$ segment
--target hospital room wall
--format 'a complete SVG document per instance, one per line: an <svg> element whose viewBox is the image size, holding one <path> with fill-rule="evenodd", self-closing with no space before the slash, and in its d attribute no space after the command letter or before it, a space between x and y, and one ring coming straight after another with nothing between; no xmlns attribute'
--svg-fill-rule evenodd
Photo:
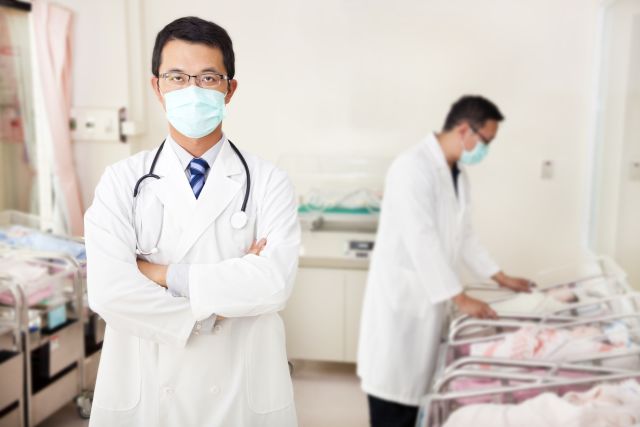
<svg viewBox="0 0 640 427"><path fill-rule="evenodd" d="M238 91L230 106L224 130L240 146L276 162L281 154L299 153L345 156L374 155L390 158L417 142L428 132L440 128L451 102L464 93L480 93L497 102L507 118L486 162L470 171L473 184L474 218L478 234L506 270L525 274L579 256L585 246L590 142L592 127L598 0L513 2L509 0L463 1L398 1L390 8L388 2L328 0L320 3L279 0L268 2L241 1L228 3L199 0L177 3L144 0L99 2L63 0L78 12L78 33L84 40L77 43L75 102L84 105L143 105L147 108L137 114L146 133L132 144L109 150L109 159L157 145L166 132L166 123L160 106L148 87L149 65L155 35L167 23L178 16L195 15L216 21L230 30L237 54ZM554 177L549 180L541 180L541 167L544 160L554 161ZM80 171L93 184L103 168ZM136 61L141 62L141 76L129 72ZM140 43L140 55L131 55L130 43ZM87 146L84 157L97 157ZM130 21L133 8L140 21ZM95 70L90 78L86 70Z"/></svg>
<svg viewBox="0 0 640 427"><path fill-rule="evenodd" d="M628 274L630 282L640 289L640 264L638 260L640 253L640 209L640 81L637 77L640 73L640 2L633 0L618 0L609 4L603 15L603 51L599 75L596 144L594 163L594 195L590 228L590 243L598 251L612 254Z"/></svg>
<svg viewBox="0 0 640 427"><path fill-rule="evenodd" d="M261 3L246 1L217 4L213 9L207 1L192 1L178 6L154 7L154 1L143 0L145 51L150 53L156 33L168 22L177 17L192 14L219 22L230 31L236 48L239 89L230 107L225 130L239 145L272 160L284 153L393 156L419 141L427 132L440 128L450 104L462 93L480 93L494 100L508 117L485 163L472 169L475 227L487 246L507 271L527 273L579 256L584 246L587 164L591 124L596 19L598 1L550 1L517 2L507 0L467 1L399 1L389 8L389 2L328 0L318 3L283 0ZM149 118L147 148L157 144L165 132L165 119L152 94L148 92ZM553 160L556 172L552 180L540 179L542 161Z"/></svg>
<svg viewBox="0 0 640 427"><path fill-rule="evenodd" d="M71 9L74 13L73 38L73 70L72 107L77 108L105 108L114 109L135 106L138 98L134 81L130 77L132 66L130 57L135 51L131 48L136 45L129 40L141 37L138 33L133 32L129 26L129 18L138 0L112 0L106 1L88 0L55 0L54 3ZM74 147L83 203L86 208L91 204L95 187L105 167L131 154L131 144L82 140L75 142Z"/></svg>
<svg viewBox="0 0 640 427"><path fill-rule="evenodd" d="M636 14L633 19L633 41L631 62L628 71L628 90L625 102L625 130L623 142L622 165L619 175L620 179L620 204L618 212L618 218L615 255L619 260L635 287L640 290L640 80L637 76L640 76L640 4L636 4Z"/></svg>

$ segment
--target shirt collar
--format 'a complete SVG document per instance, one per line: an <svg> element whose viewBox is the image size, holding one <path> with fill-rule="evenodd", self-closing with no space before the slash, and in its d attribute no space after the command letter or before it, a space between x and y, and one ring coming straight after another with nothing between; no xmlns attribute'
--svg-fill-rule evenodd
<svg viewBox="0 0 640 427"><path fill-rule="evenodd" d="M189 164L195 157L193 156L176 142L169 134L166 139L166 140L172 148L178 159L184 171L188 168ZM200 157L208 163L209 167L212 167L226 140L226 136L223 134L220 140Z"/></svg>

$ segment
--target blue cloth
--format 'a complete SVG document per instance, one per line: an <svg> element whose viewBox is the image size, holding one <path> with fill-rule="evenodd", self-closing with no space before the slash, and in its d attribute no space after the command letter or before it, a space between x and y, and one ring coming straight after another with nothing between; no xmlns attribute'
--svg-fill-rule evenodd
<svg viewBox="0 0 640 427"><path fill-rule="evenodd" d="M194 158L189 164L189 170L191 174L190 185L197 200L203 188L205 181L205 177L206 173L209 168L209 164L205 160L201 158Z"/></svg>
<svg viewBox="0 0 640 427"><path fill-rule="evenodd" d="M0 229L0 241L5 243L12 247L23 248L39 251L54 252L63 253L72 257L79 261L86 261L86 253L84 244L68 239L47 234L36 230L21 226L16 225L6 229Z"/></svg>
<svg viewBox="0 0 640 427"><path fill-rule="evenodd" d="M63 304L51 310L47 314L47 329L51 330L55 329L67 322L66 306Z"/></svg>

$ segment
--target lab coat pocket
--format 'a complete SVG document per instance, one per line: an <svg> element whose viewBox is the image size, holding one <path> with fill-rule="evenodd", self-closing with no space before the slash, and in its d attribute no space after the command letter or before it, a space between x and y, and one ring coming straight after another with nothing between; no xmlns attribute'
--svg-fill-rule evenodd
<svg viewBox="0 0 640 427"><path fill-rule="evenodd" d="M256 413L263 414L284 409L293 403L293 391L286 354L284 327L280 316L275 313L259 316L253 325L248 337L245 356L247 379L246 387L249 406Z"/></svg>
<svg viewBox="0 0 640 427"><path fill-rule="evenodd" d="M139 338L119 332L107 327L105 333L104 344L102 350L95 393L93 401L93 405L102 409L113 411L126 411L135 408L140 401L141 393L140 348L140 342Z"/></svg>

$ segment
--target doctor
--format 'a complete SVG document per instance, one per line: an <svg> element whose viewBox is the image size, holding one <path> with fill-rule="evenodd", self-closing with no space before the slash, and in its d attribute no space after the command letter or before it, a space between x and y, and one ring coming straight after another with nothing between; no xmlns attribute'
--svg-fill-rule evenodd
<svg viewBox="0 0 640 427"><path fill-rule="evenodd" d="M237 89L232 42L225 30L216 24L193 17L174 20L158 33L153 52L151 85L167 115L169 132L161 148L145 151L108 167L97 187L94 202L85 215L89 304L107 323L91 417L90 426L263 426L284 427L297 425L285 347L284 326L279 315L291 293L297 262L300 235L294 191L286 174L267 162L236 149L222 132L225 107Z"/></svg>
<svg viewBox="0 0 640 427"><path fill-rule="evenodd" d="M476 96L465 96L452 105L441 133L430 134L420 143L401 154L392 164L387 175L378 233L369 273L362 314L358 357L358 371L363 389L368 395L371 426L414 427L420 400L427 393L437 355L439 339L447 302L452 300L461 312L480 318L496 317L496 313L486 304L464 294L457 270L460 261L480 278L492 278L501 286L518 291L528 291L529 281L505 275L479 243L471 229L469 209L469 184L462 165L477 164L485 156L503 118L497 107L487 99Z"/></svg>

